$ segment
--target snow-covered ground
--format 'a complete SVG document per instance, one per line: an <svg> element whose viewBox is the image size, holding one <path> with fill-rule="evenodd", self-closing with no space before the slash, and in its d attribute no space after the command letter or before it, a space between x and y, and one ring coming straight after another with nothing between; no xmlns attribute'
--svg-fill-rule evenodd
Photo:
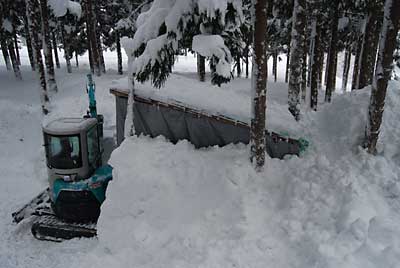
<svg viewBox="0 0 400 268"><path fill-rule="evenodd" d="M30 234L29 223L18 226L11 223L11 213L45 187L47 182L41 133L42 116L40 112L39 95L34 75L27 65L27 58L24 51L23 82L15 81L12 73L6 71L0 56L0 145L3 152L0 157L1 190L0 195L0 267L241 267L400 267L400 130L400 83L391 82L388 94L378 156L372 157L357 147L363 135L369 90L333 96L333 104L321 105L317 113L303 109L303 117L299 124L293 121L286 108L287 88L283 82L285 57L279 64L279 83L269 83L267 125L274 130L284 131L307 138L312 144L309 150L302 158L292 157L284 160L268 159L265 171L259 174L254 172L248 161L249 147L242 145L196 150L186 141L173 145L161 138L153 139L145 137L129 138L112 154L111 163L114 167L114 179L110 185L99 222L99 239L77 239L60 243L37 241ZM162 98L172 98L192 105L248 120L250 81L243 78L219 88L201 86L195 79L195 60L191 55L180 58L167 88L155 92L148 85L138 86L141 92ZM84 89L87 70L86 58L82 57L80 69L74 69L72 74L67 74L65 68L57 71L59 93L52 96L52 117L63 115L80 116L87 109L87 98ZM106 53L108 74L96 78L98 111L105 115L105 127L108 138L113 135L115 122L114 99L107 91L110 87L121 83L115 69L116 56L112 53ZM206 89L194 96L189 93Z"/></svg>

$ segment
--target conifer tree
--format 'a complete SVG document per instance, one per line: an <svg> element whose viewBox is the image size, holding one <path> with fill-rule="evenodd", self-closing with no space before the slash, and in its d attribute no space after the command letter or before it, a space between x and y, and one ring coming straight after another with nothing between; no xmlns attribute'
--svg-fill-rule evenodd
<svg viewBox="0 0 400 268"><path fill-rule="evenodd" d="M385 2L383 24L379 40L379 50L374 79L371 90L371 94L368 117L368 123L366 129L366 143L365 145L369 153L376 153L376 146L380 130L384 108L386 94L388 83L391 77L393 60L393 55L396 44L396 39L400 26L400 1L396 0L386 0Z"/></svg>

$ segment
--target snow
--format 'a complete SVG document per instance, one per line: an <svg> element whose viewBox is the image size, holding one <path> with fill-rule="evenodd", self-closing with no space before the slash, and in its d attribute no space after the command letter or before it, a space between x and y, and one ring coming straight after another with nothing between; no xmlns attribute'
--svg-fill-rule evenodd
<svg viewBox="0 0 400 268"><path fill-rule="evenodd" d="M48 3L53 12L56 17L61 17L65 15L66 15L67 11L68 11L73 14L79 18L81 17L82 11L81 5L77 2L76 2L69 0L49 0Z"/></svg>
<svg viewBox="0 0 400 268"><path fill-rule="evenodd" d="M334 98L332 104L322 106L318 113L309 112L301 122L301 127L312 142L312 147L302 158L292 157L285 160L267 159L267 166L263 173L256 173L248 160L249 147L242 145L197 150L185 140L174 146L163 138L129 137L113 154L111 162L114 168L114 178L109 187L98 225L99 243L97 248L86 256L82 264L86 267L96 267L105 263L112 267L263 267L267 264L277 267L396 267L400 260L400 231L397 226L400 220L399 150L400 136L389 138L383 134L380 141L393 149L397 157L393 158L394 152L381 151L380 155L374 157L357 147L364 132L366 110L370 93L366 91L341 95ZM399 121L400 112L396 107L400 98L399 83L392 82L388 98L395 101L386 108L383 129L392 132L392 124Z"/></svg>
<svg viewBox="0 0 400 268"><path fill-rule="evenodd" d="M67 74L65 67L56 70L59 92L51 96L52 114L42 119L36 78L30 67L25 48L21 53L23 81L16 81L12 72L7 72L0 56L0 79L2 86L0 93L0 145L4 153L0 155L0 172L2 179L0 198L0 267L59 267L186 267L304 267L331 268L397 267L400 260L400 147L400 102L399 81L389 84L377 156L371 156L357 146L363 137L370 89L341 94L334 93L331 104L320 104L318 113L302 107L303 119L297 124L287 111L287 87L283 82L285 57L279 65L278 83L268 82L267 127L277 131L288 131L291 135L306 137L311 143L311 148L301 158L291 157L284 160L267 159L264 173L255 173L248 160L249 148L244 145L229 146L222 148L215 147L197 150L185 140L173 146L162 138L130 137L114 152L110 161L114 168L114 179L110 185L99 222L99 239L76 239L57 244L35 240L30 234L29 221L17 226L11 223L11 213L47 186L41 130L41 122L64 116L79 117L86 112L88 99L85 94L86 74L89 69L86 55L80 58L80 69L73 68L73 74ZM179 58L165 87L160 90L152 88L149 83L137 84L137 92L151 97L182 102L198 108L231 116L245 121L250 119L250 79L240 78L220 88L211 86L209 72L204 83L196 82L196 58L190 55ZM98 112L105 116L105 137L112 138L115 131L115 110L114 98L108 91L110 87L129 85L128 78L118 79L115 54L106 51L107 75L95 77Z"/></svg>
<svg viewBox="0 0 400 268"><path fill-rule="evenodd" d="M193 37L192 46L192 50L196 52L205 57L210 57L214 56L219 59L216 65L216 72L220 75L225 77L230 78L231 74L231 63L232 59L231 54L229 50L226 46L223 39L220 35L211 35L201 34Z"/></svg>

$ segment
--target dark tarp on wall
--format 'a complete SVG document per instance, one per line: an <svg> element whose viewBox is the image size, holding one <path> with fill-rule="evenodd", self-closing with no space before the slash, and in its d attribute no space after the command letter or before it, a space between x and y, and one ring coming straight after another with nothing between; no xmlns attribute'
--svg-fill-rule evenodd
<svg viewBox="0 0 400 268"><path fill-rule="evenodd" d="M139 135L142 134L154 137L161 135L165 136L169 140L174 143L184 139L188 140L197 148L212 146L216 145L223 146L232 143L243 143L248 144L250 139L250 127L245 123L221 116L204 114L200 111L189 108L184 106L171 103L167 103L134 95L135 102L133 106L135 134ZM304 144L302 141L286 138L274 133L267 132L266 139L266 148L267 152L271 157L278 158L282 158L286 155L299 154L304 150ZM116 96L116 108L117 142L119 146L124 137L124 128L127 111L127 93L111 88L110 92Z"/></svg>

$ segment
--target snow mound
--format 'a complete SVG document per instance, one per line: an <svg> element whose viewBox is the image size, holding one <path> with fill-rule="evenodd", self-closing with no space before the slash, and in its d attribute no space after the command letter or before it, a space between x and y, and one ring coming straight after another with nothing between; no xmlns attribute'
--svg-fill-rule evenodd
<svg viewBox="0 0 400 268"><path fill-rule="evenodd" d="M312 148L302 158L292 157L284 160L268 159L266 169L259 174L254 171L248 160L248 145L234 145L197 150L185 140L174 145L162 138L130 137L113 153L111 163L114 167L114 179L110 184L98 224L99 246L79 263L83 267L96 267L106 264L111 267L264 267L269 264L274 267L396 267L400 261L400 212L399 161L400 150L399 121L400 117L398 83L391 83L384 118L379 155L371 156L357 146L364 131L366 109L369 97L368 90L336 96L332 104L324 105L319 112L307 112L302 121L303 130L312 137Z"/></svg>

